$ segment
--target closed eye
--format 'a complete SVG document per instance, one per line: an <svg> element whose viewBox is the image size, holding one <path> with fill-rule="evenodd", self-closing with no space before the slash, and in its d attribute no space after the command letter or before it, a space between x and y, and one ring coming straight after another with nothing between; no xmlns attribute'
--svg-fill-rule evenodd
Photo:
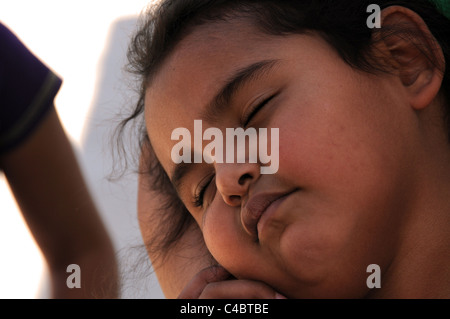
<svg viewBox="0 0 450 319"><path fill-rule="evenodd" d="M275 94L262 101L262 102L258 104L248 112L248 115L244 116L244 127L247 127L249 123L256 114L267 104L277 95Z"/></svg>
<svg viewBox="0 0 450 319"><path fill-rule="evenodd" d="M194 195L193 204L194 207L203 207L204 203L204 197L207 189L210 185L214 178L214 174L213 174L209 176L208 176L201 181L199 185L198 185Z"/></svg>

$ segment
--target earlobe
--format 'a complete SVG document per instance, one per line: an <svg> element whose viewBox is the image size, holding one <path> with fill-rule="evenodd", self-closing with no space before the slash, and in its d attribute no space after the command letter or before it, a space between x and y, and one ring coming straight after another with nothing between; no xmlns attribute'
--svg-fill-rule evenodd
<svg viewBox="0 0 450 319"><path fill-rule="evenodd" d="M389 63L394 69L410 98L410 105L417 110L425 108L431 103L439 92L443 78L443 71L445 68L445 59L441 48L437 41L434 37L421 17L413 11L404 7L398 6L392 6L382 10L382 27L380 31L380 35L385 53L387 54Z"/></svg>

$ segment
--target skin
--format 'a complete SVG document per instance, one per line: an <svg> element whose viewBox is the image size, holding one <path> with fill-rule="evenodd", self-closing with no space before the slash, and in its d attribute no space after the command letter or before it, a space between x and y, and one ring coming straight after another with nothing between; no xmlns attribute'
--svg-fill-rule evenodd
<svg viewBox="0 0 450 319"><path fill-rule="evenodd" d="M35 130L22 144L0 157L0 166L3 170L29 228L48 264L51 282L51 297L56 299L81 298L118 298L118 268L113 245L87 187L74 153L56 111L52 108ZM69 275L67 266L74 263L80 265L81 279L81 288L69 289L66 282Z"/></svg>
<svg viewBox="0 0 450 319"><path fill-rule="evenodd" d="M196 223L192 223L190 227L183 233L179 241L171 248L169 253L163 259L149 246L148 253L162 290L168 298L176 298L191 278L195 277L197 273L211 265L208 256L210 255L204 244L203 237ZM164 200L159 192L153 191L151 187L151 181L146 174L140 174L138 181L138 201L137 206L139 223L142 236L145 243L150 242L154 232L160 231L160 227L153 214L157 212L159 208L160 202ZM147 168L146 159L150 156L148 148L143 147L140 168L141 173Z"/></svg>
<svg viewBox="0 0 450 319"><path fill-rule="evenodd" d="M260 97L276 93L275 97L252 118L250 126L279 129L279 171L272 175L260 175L260 164L215 163L194 165L182 182L178 193L201 229L206 247L223 268L210 268L197 274L181 293L180 297L193 298L242 297L275 298L281 295L291 298L429 297L449 297L449 230L450 153L441 111L443 101L439 93L443 75L418 50L415 44L399 37L385 39L376 43L378 55L393 71L389 74L372 75L352 69L319 35L311 34L274 37L261 34L247 21L235 20L198 27L182 40L165 62L147 89L145 117L149 136L156 155L170 178L175 165L170 158L170 151L177 142L169 139L174 128L184 127L194 132L194 119L203 120L203 128L216 127L222 130L242 126L241 116ZM208 102L234 72L253 63L273 59L279 61L274 67L244 87L231 102L217 122L203 116ZM242 213L248 200L258 193L290 193L258 232L257 238L243 226ZM410 10L397 6L384 9L382 17L383 25L404 23L424 35L413 40L432 49L438 61L443 62L443 56L421 18ZM204 207L193 207L193 192L210 173L216 177L206 191ZM371 290L366 286L367 268L372 263L381 267L382 289ZM168 262L164 278L182 267L176 259ZM228 272L237 280L229 280ZM190 269L197 271L199 263Z"/></svg>

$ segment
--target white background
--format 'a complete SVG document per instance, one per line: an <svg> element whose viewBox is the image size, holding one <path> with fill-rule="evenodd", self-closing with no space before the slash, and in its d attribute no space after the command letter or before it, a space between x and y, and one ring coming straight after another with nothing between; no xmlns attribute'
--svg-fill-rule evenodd
<svg viewBox="0 0 450 319"><path fill-rule="evenodd" d="M58 113L76 152L81 166L94 198L115 245L123 277L122 298L164 298L155 277L151 273L148 259L143 248L132 249L142 244L136 217L136 174L128 174L116 182L111 182L106 178L111 172L112 159L111 150L112 131L117 123L119 112L125 113L133 104L135 96L123 68L126 61L125 56L129 39L135 28L137 16L151 1L147 0L81 0L76 1L56 0L1 0L0 5L0 20L14 32L26 45L35 54L63 79L63 84L55 101ZM47 268L41 254L23 221L3 175L0 174L0 298L48 298Z"/></svg>

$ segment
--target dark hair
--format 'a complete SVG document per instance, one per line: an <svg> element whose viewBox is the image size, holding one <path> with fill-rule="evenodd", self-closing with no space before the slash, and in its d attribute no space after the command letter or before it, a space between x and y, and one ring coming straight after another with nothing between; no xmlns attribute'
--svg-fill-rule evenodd
<svg viewBox="0 0 450 319"><path fill-rule="evenodd" d="M395 26L388 30L384 27L380 29L368 29L367 24L367 8L374 0L257 0L166 0L156 7L149 8L144 14L137 32L131 42L128 53L129 67L130 71L139 77L139 98L133 112L122 123L120 128L121 132L129 121L141 120L141 132L140 147L151 147L141 116L144 110L144 98L146 89L164 61L178 43L198 26L221 21L230 21L235 18L247 18L265 34L279 36L304 33L308 31L314 31L321 35L339 54L345 62L357 69L367 72L386 72L385 68L377 62L372 51L374 34L381 32L385 37L397 34L409 37L416 36L400 26ZM148 158L147 173L154 190L159 190L166 199L162 205L160 223L167 226L160 232L146 245L157 249L163 256L178 239L185 229L194 222L174 190L169 179L159 163L155 155ZM416 12L421 16L440 45L446 61L450 61L450 21L438 10L433 2L428 0L378 0L377 3L382 9L392 5L404 6ZM441 91L448 102L450 97L450 80L449 69L442 65L437 65L444 75ZM446 127L450 130L450 112L447 105L445 112ZM423 49L423 53L435 64L434 54Z"/></svg>

